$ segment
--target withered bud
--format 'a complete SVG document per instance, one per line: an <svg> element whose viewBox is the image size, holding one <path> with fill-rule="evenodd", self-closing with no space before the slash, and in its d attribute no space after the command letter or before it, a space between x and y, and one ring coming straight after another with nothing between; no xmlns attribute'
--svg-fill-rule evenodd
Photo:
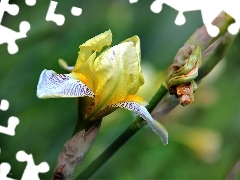
<svg viewBox="0 0 240 180"><path fill-rule="evenodd" d="M202 53L200 47L187 44L185 46L180 49L175 58L173 63L170 67L169 69L169 73L166 79L165 84L169 91L169 94L174 95L178 98L179 98L181 105L187 105L193 102L194 101L194 97L193 92L197 89L197 85L194 81L194 80L198 75L198 70L202 63Z"/></svg>
<svg viewBox="0 0 240 180"><path fill-rule="evenodd" d="M181 105L184 106L189 104L193 102L194 101L194 97L193 93L194 91L194 87L192 82L189 83L183 84L182 84L178 86L177 85L176 92L176 93L179 99Z"/></svg>

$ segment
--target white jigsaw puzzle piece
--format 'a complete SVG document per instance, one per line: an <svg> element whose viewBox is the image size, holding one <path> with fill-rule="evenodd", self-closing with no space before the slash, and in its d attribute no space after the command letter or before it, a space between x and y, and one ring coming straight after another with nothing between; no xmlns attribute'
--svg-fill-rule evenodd
<svg viewBox="0 0 240 180"><path fill-rule="evenodd" d="M57 6L58 2L54 1L50 1L50 3L47 14L46 15L46 21L51 21L55 22L58 26L60 26L64 24L65 19L64 15L60 14L55 14L55 10Z"/></svg>
<svg viewBox="0 0 240 180"><path fill-rule="evenodd" d="M8 177L7 176L9 173L11 168L10 164L4 162L0 164L0 180L16 180Z"/></svg>
<svg viewBox="0 0 240 180"><path fill-rule="evenodd" d="M15 116L11 116L8 120L8 127L6 127L0 126L0 133L6 134L7 135L14 136L15 134L15 129L16 127L19 123L19 119L16 117Z"/></svg>
<svg viewBox="0 0 240 180"><path fill-rule="evenodd" d="M0 5L0 44L7 43L8 45L8 52L11 54L15 54L18 50L18 46L17 46L15 41L18 39L21 39L27 37L26 34L30 29L30 25L28 22L24 21L20 23L19 30L21 31L17 32L16 32L6 27L1 25L2 19L5 12L8 12L9 14L14 16L18 14L19 10L19 8L17 5L13 4L9 4L9 0L1 0ZM36 0L31 0L33 1L35 1ZM31 1L30 0L26 0L29 1Z"/></svg>
<svg viewBox="0 0 240 180"><path fill-rule="evenodd" d="M231 24L228 28L228 31L232 34L237 34L239 30L240 26L240 1L238 0L220 0L202 1L194 0L196 1L190 0L156 0L151 4L150 8L152 12L157 13L161 12L162 9L162 5L165 4L171 7L179 12L175 20L176 25L181 25L185 23L185 16L182 14L185 12L192 11L201 10L202 18L208 32L210 36L214 37L218 35L220 29L216 26L212 25L212 21L223 11L227 13L233 18L235 19L235 23ZM137 0L129 0L131 4Z"/></svg>
<svg viewBox="0 0 240 180"><path fill-rule="evenodd" d="M222 6L223 8L224 6L223 11L224 11L228 14L235 19L235 23L231 24L228 28L229 33L233 34L234 35L238 33L240 28L240 1L238 0L229 0L227 1L221 0Z"/></svg>
<svg viewBox="0 0 240 180"><path fill-rule="evenodd" d="M29 6L34 6L36 4L36 0L25 0L25 3Z"/></svg>
<svg viewBox="0 0 240 180"><path fill-rule="evenodd" d="M75 16L80 16L82 13L82 9L77 7L74 7L74 5L71 9L71 14Z"/></svg>
<svg viewBox="0 0 240 180"><path fill-rule="evenodd" d="M0 5L0 24L2 21L2 19L5 12L7 12L11 15L13 16L17 15L19 11L19 7L17 5L13 4L9 4L9 0L1 0Z"/></svg>
<svg viewBox="0 0 240 180"><path fill-rule="evenodd" d="M134 3L138 2L138 0L129 0L130 3Z"/></svg>
<svg viewBox="0 0 240 180"><path fill-rule="evenodd" d="M45 162L40 163L39 165L35 165L34 161L33 160L32 154L28 154L24 151L18 151L16 155L16 159L20 162L27 162L27 164L23 174L21 178L21 180L40 180L38 174L41 173L45 173L49 171L49 165Z"/></svg>
<svg viewBox="0 0 240 180"><path fill-rule="evenodd" d="M27 37L27 33L30 29L30 24L28 22L24 21L22 22L21 22L19 27L20 31L21 32L16 32L4 26L0 25L0 44L7 43L8 43L8 52L11 54L16 54L14 53L18 52L18 46L17 46L15 41L18 39L21 39Z"/></svg>
<svg viewBox="0 0 240 180"><path fill-rule="evenodd" d="M8 100L2 99L0 105L0 110L4 111L8 110L9 106L9 102L7 101Z"/></svg>

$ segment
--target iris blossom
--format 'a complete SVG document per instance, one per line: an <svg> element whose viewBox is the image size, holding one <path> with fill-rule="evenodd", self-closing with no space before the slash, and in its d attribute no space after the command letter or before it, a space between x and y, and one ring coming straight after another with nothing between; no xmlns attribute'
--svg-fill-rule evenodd
<svg viewBox="0 0 240 180"><path fill-rule="evenodd" d="M137 92L140 86L144 84L144 79L141 71L140 60L140 41L138 36L134 36L126 40L121 43L110 48L106 48L103 52L101 52L104 46L109 46L112 41L112 32L109 30L96 36L82 44L79 51L77 61L74 67L69 67L65 61L61 60L59 61L61 66L65 69L71 72L68 74L58 74L51 70L45 70L41 73L37 87L37 97L42 98L79 97L84 97L86 101L83 120L92 121L102 118L120 107L134 112L145 120L157 135L161 138L162 142L166 145L168 140L168 135L166 130L159 122L155 121L144 106L148 104L139 96L135 95Z"/></svg>

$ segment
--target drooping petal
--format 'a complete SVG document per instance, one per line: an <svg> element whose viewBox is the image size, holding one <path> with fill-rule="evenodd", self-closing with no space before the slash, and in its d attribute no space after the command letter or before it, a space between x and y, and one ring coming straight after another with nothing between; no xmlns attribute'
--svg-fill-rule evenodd
<svg viewBox="0 0 240 180"><path fill-rule="evenodd" d="M130 111L134 111L134 112L145 120L146 120L148 124L152 129L161 139L163 144L166 145L168 144L168 133L164 126L152 118L152 117L145 107L134 102L121 102L110 106L113 107L118 107L130 110Z"/></svg>
<svg viewBox="0 0 240 180"><path fill-rule="evenodd" d="M55 72L51 70L43 70L40 76L39 81L37 87L37 96L40 98L48 98L69 97L81 97L86 96L93 97L94 93L84 84L80 81L71 77L69 74L58 74Z"/></svg>
<svg viewBox="0 0 240 180"><path fill-rule="evenodd" d="M111 106L108 106L96 113L91 119L92 121L96 119L99 119L105 116L106 116L116 110L119 107L114 107L110 105ZM137 95L127 95L123 102L135 102L140 105L145 106L148 104L143 98Z"/></svg>
<svg viewBox="0 0 240 180"><path fill-rule="evenodd" d="M148 104L148 102L144 100L141 96L135 95L127 95L123 102L135 102L143 106L147 106Z"/></svg>
<svg viewBox="0 0 240 180"><path fill-rule="evenodd" d="M112 40L112 34L110 30L109 30L102 33L90 39L83 44L79 47L80 49L77 61L73 70L74 72L78 72L82 71L80 70L82 66L86 61L91 56L93 52L98 51L96 52L100 52L104 46L108 46L111 44Z"/></svg>
<svg viewBox="0 0 240 180"><path fill-rule="evenodd" d="M98 57L95 60L92 67L93 72L95 75L95 82L97 85L96 91L94 91L95 95L95 102L96 106L92 114L93 114L106 107L112 104L115 104L124 100L129 93L129 91L136 93L136 91L143 83L140 65L140 57L134 43L135 42L129 41L131 40L112 47L104 52ZM138 37L134 38L137 39Z"/></svg>
<svg viewBox="0 0 240 180"><path fill-rule="evenodd" d="M92 117L90 117L90 120L92 121L99 120L97 119L102 118L110 114L116 110L117 109L119 108L117 107L108 106L98 112Z"/></svg>

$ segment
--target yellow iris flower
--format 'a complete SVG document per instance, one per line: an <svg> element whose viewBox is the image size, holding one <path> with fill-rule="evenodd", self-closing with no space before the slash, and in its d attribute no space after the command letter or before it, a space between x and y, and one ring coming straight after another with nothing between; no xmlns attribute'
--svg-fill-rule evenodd
<svg viewBox="0 0 240 180"><path fill-rule="evenodd" d="M161 124L154 120L150 114L144 106L147 104L140 96L135 95L137 92L140 86L144 84L144 79L141 71L140 60L140 41L138 36L134 36L124 41L119 44L107 49L102 52L103 47L111 45L112 39L112 32L109 30L96 36L82 44L79 51L77 61L74 67L69 67L65 61L61 60L59 62L64 69L71 71L69 74L58 74L51 70L45 70L41 73L37 87L37 96L40 98L76 97L86 97L87 99L84 116L84 120L91 120L100 119L113 111L118 107L127 109L133 111L147 121L150 126L161 138L164 144L167 144L168 136L166 129ZM101 54L96 55L101 52Z"/></svg>

